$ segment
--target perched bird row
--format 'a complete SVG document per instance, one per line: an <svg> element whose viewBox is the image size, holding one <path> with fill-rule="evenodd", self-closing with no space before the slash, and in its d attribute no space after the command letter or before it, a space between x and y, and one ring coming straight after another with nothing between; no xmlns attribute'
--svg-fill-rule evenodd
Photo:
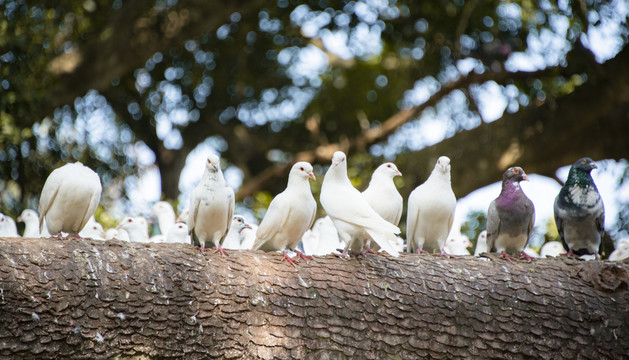
<svg viewBox="0 0 629 360"><path fill-rule="evenodd" d="M392 179L402 175L393 162L382 164L374 172L368 187L361 194L351 183L347 174L347 158L343 152L337 150L323 179L319 201L328 215L315 222L317 205L310 188L309 179L316 180L312 165L306 162L298 162L292 166L285 190L273 199L259 227L247 223L241 215L234 215L234 192L225 182L218 155L210 155L206 161L203 177L191 194L189 208L177 218L171 204L162 201L155 204L151 210L156 219L161 235L149 237L148 222L143 217L127 217L115 228L104 232L102 226L92 219L102 191L99 175L80 163L68 164L53 171L45 182L41 195L39 208L40 218L34 210L25 210L17 220L25 222L25 236L30 237L67 234L71 236L104 239L114 238L139 242L193 243L203 250L213 248L225 255L227 249L248 249L283 252L285 261L296 262L285 251L290 250L306 261L311 254L324 255L342 248L341 256L347 256L351 252L368 252L383 251L397 257L404 247L398 226L403 210L403 200ZM438 159L432 172L426 181L412 191L408 198L407 219L407 251L437 253L447 256L468 254L469 240L460 234L448 237L451 231L457 200L452 190L450 158L443 156ZM596 166L590 158L581 158L571 167L567 181L557 196L554 207L555 219L562 244L568 255L593 255L598 258L604 229L604 206L590 173ZM504 171L501 194L490 204L487 214L487 230L479 235L475 256L485 252L496 252L509 259L517 255L530 260L531 256L525 252L534 223L535 211L533 204L520 188L520 182L529 179L521 167L512 167ZM11 218L0 214L0 236L18 236ZM562 250L554 244L541 253L557 256Z"/></svg>

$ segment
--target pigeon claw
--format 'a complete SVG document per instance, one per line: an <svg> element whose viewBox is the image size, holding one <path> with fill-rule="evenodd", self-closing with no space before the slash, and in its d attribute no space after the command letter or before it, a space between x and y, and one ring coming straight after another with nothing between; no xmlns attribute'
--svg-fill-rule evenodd
<svg viewBox="0 0 629 360"><path fill-rule="evenodd" d="M506 260L512 261L516 259L508 254L503 250L501 253L501 257L505 259Z"/></svg>
<svg viewBox="0 0 629 360"><path fill-rule="evenodd" d="M414 252L417 254L429 254L429 252L425 250L421 249L418 249Z"/></svg>
<svg viewBox="0 0 629 360"><path fill-rule="evenodd" d="M217 245L215 251L214 249L214 253L220 252L222 256L228 256L228 255L227 251L223 249L220 245Z"/></svg>
<svg viewBox="0 0 629 360"><path fill-rule="evenodd" d="M455 258L456 256L448 254L445 250L442 250L441 253L442 256L446 258Z"/></svg>
<svg viewBox="0 0 629 360"><path fill-rule="evenodd" d="M366 248L362 253L364 257L367 253L374 254L378 254L378 253L370 248Z"/></svg>
<svg viewBox="0 0 629 360"><path fill-rule="evenodd" d="M280 261L284 261L285 260L295 267L296 267L297 260L292 259L284 250L283 255L284 253L282 260ZM299 254L299 252L295 252L298 254Z"/></svg>
<svg viewBox="0 0 629 360"><path fill-rule="evenodd" d="M303 259L307 264L308 262L308 261L312 259L312 256L308 255L305 254L299 251L295 250L293 251L296 253L297 257Z"/></svg>
<svg viewBox="0 0 629 360"><path fill-rule="evenodd" d="M533 261L533 257L529 256L526 252L522 251L520 255L520 259L526 259L529 263L532 259Z"/></svg>

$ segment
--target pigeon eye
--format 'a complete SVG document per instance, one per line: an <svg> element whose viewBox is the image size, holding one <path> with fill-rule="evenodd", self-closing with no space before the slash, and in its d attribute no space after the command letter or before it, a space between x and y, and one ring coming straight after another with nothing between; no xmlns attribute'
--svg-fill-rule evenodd
<svg viewBox="0 0 629 360"><path fill-rule="evenodd" d="M519 174L519 168L518 170L517 168L513 170L514 175L515 174Z"/></svg>
<svg viewBox="0 0 629 360"><path fill-rule="evenodd" d="M583 164L586 164L586 160L581 160L582 165Z"/></svg>
<svg viewBox="0 0 629 360"><path fill-rule="evenodd" d="M301 169L299 170L304 171L304 168L302 167L299 168Z"/></svg>
<svg viewBox="0 0 629 360"><path fill-rule="evenodd" d="M131 223L132 221L132 219L128 219L128 222Z"/></svg>

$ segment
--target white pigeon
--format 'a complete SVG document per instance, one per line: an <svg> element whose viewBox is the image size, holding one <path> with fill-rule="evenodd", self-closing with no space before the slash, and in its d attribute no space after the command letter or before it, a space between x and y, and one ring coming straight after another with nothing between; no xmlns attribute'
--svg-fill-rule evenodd
<svg viewBox="0 0 629 360"><path fill-rule="evenodd" d="M567 253L563 246L563 244L559 241L551 241L547 242L541 247L540 252L540 256L541 258L550 257L556 257Z"/></svg>
<svg viewBox="0 0 629 360"><path fill-rule="evenodd" d="M88 223L79 234L82 238L90 238L96 240L105 240L105 232L101 224L95 221L89 221Z"/></svg>
<svg viewBox="0 0 629 360"><path fill-rule="evenodd" d="M484 230L479 233L474 253L474 256L478 256L482 253L488 252L487 245L487 232L488 231Z"/></svg>
<svg viewBox="0 0 629 360"><path fill-rule="evenodd" d="M241 249L246 250L251 250L255 242L256 238L256 234L258 226L254 224L246 223L244 227L240 231L241 238L242 240L241 245Z"/></svg>
<svg viewBox="0 0 629 360"><path fill-rule="evenodd" d="M305 234L302 239L302 243L305 253L309 255L316 255L321 256L333 253L339 249L344 248L344 244L340 241L335 225L329 216L325 216L316 220L313 225L310 231L310 234Z"/></svg>
<svg viewBox="0 0 629 360"><path fill-rule="evenodd" d="M225 249L231 249L236 250L241 249L242 238L240 233L242 229L246 226L246 222L243 216L238 215L234 215L228 232L223 243L222 247Z"/></svg>
<svg viewBox="0 0 629 360"><path fill-rule="evenodd" d="M398 225L401 218L403 207L403 199L396 187L392 179L396 176L402 176L402 174L397 168L395 164L389 162L381 165L376 169L372 175L369 185L362 193L370 206L383 218L394 225Z"/></svg>
<svg viewBox="0 0 629 360"><path fill-rule="evenodd" d="M468 248L473 245L467 236L460 234L452 234L448 239L444 245L444 250L447 254L451 255L460 256L470 255Z"/></svg>
<svg viewBox="0 0 629 360"><path fill-rule="evenodd" d="M140 242L145 243L149 242L148 229L145 218L140 217L125 217L119 224L116 229L120 230L121 229L125 231L128 235L129 241L134 242Z"/></svg>
<svg viewBox="0 0 629 360"><path fill-rule="evenodd" d="M174 224L170 229L170 230L166 236L166 243L190 243L188 232L188 228L186 224L182 222L179 222Z"/></svg>
<svg viewBox="0 0 629 360"><path fill-rule="evenodd" d="M524 248L523 251L525 253L531 258L539 258L540 256L537 252L537 251L532 248L528 246Z"/></svg>
<svg viewBox="0 0 629 360"><path fill-rule="evenodd" d="M333 222L338 232L340 239L346 244L342 255L346 256L349 249L364 249L367 244L363 243L366 239L375 241L383 250L395 257L400 256L394 245L396 241L395 235L400 233L399 228L384 219L374 210L369 205L367 201L359 191L353 187L348 177L346 155L340 151L336 151L333 156L331 165L325 174L321 189L320 200L323 207Z"/></svg>
<svg viewBox="0 0 629 360"><path fill-rule="evenodd" d="M629 259L629 238L624 238L617 241L615 250L610 254L608 260L613 261L623 261L623 262Z"/></svg>
<svg viewBox="0 0 629 360"><path fill-rule="evenodd" d="M456 205L456 198L451 188L450 159L442 155L438 160L431 174L425 182L413 190L408 198L407 221L407 245L408 251L422 252L426 251L430 253L439 252L444 255L448 255L443 249L448 235L452 227Z"/></svg>
<svg viewBox="0 0 629 360"><path fill-rule="evenodd" d="M99 203L102 189L100 178L94 171L79 162L75 162L53 170L46 180L41 193L39 205L40 221L40 231L45 219L48 232L52 235L59 235L62 231L76 237L94 213Z"/></svg>
<svg viewBox="0 0 629 360"><path fill-rule="evenodd" d="M288 177L288 181L286 189L272 200L266 213L256 232L256 240L252 248L253 250L276 251L282 251L284 255L283 259L294 265L294 261L286 254L285 249L291 249L300 257L307 261L308 257L295 249L301 240L304 234L313 224L316 214L316 202L311 191L309 179L316 179L311 164L307 162L297 162L292 167Z"/></svg>
<svg viewBox="0 0 629 360"><path fill-rule="evenodd" d="M18 218L17 217L18 222L24 222L25 226L23 237L28 238L40 238L39 221L39 216L34 210L30 209L26 209L22 211L22 212Z"/></svg>
<svg viewBox="0 0 629 360"><path fill-rule="evenodd" d="M203 176L201 181L194 189L191 195L190 204L190 215L188 221L188 225L192 243L200 245L202 252L207 248L216 247L216 252L221 252L222 256L227 254L222 248L223 241L226 236L231 223L234 209L234 192L226 183L220 167L220 160L218 156L212 154L207 159Z"/></svg>
<svg viewBox="0 0 629 360"><path fill-rule="evenodd" d="M0 237L19 237L19 235L17 231L17 227L15 221L10 216L0 213Z"/></svg>
<svg viewBox="0 0 629 360"><path fill-rule="evenodd" d="M130 239L128 233L122 229L113 228L109 228L105 233L105 240L115 240L126 241L130 241Z"/></svg>
<svg viewBox="0 0 629 360"><path fill-rule="evenodd" d="M166 236L171 228L175 223L176 219L175 213L172 207L169 202L163 201L158 201L151 209L151 213L157 216L160 233Z"/></svg>

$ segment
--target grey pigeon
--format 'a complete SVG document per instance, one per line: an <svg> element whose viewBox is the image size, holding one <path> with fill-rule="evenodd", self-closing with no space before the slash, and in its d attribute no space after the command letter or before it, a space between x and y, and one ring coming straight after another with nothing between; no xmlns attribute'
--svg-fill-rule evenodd
<svg viewBox="0 0 629 360"><path fill-rule="evenodd" d="M191 195L190 202L190 212L188 222L188 226L192 244L199 245L202 251L211 247L216 247L215 252L219 252L223 255L228 254L222 248L222 244L228 232L232 219L234 207L234 192L226 183L220 165L220 160L218 156L214 155L210 155L206 161L204 173L200 182L194 189Z"/></svg>
<svg viewBox="0 0 629 360"><path fill-rule="evenodd" d="M529 180L522 168L518 167L511 167L505 171L503 175L502 188L500 195L494 200L490 204L487 217L487 247L490 252L499 252L504 258L513 259L511 255L521 254L520 256L530 261L531 257L523 251L529 241L529 237L534 225L535 211L532 201L525 195L520 186L520 181Z"/></svg>
<svg viewBox="0 0 629 360"><path fill-rule="evenodd" d="M568 255L574 255L578 256L594 254L598 260L598 254L602 252L602 238L604 234L604 206L600 195L591 175L591 170L597 167L591 158L582 158L573 164L569 172L566 182L555 199L554 208L554 216L559 235L564 247L568 251Z"/></svg>

